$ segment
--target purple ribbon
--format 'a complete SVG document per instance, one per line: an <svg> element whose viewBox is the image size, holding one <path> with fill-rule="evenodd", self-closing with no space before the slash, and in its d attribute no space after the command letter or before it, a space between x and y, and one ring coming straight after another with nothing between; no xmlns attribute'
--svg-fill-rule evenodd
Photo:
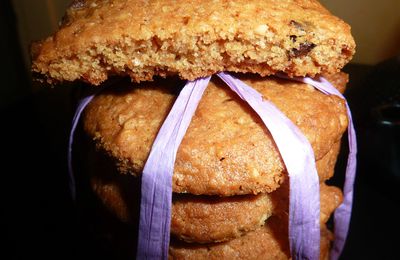
<svg viewBox="0 0 400 260"><path fill-rule="evenodd" d="M68 143L68 149L67 160L68 168L69 186L72 199L74 202L76 199L76 188L74 175L72 161L72 150L75 132L80 118L83 111L86 107L92 100L103 88L98 89L96 92L85 97L81 99L78 103L72 122Z"/></svg>
<svg viewBox="0 0 400 260"><path fill-rule="evenodd" d="M290 185L289 228L289 238L294 259L318 259L319 255L320 237L319 217L320 213L319 183L313 151L308 141L293 123L269 101L265 101L259 93L239 80L226 73L219 73L218 75L227 85L253 108L259 115L271 133L278 147L289 174ZM173 168L178 147L184 135L203 92L210 78L206 81L202 80L201 88L193 99L197 102L191 103L185 92L192 93L193 82L189 82L184 88L179 96L156 138L142 177L142 197L139 230L138 258L167 258L168 250L171 202ZM173 135L178 133L177 127L181 129L179 138ZM184 116L186 119L185 124L181 121Z"/></svg>
<svg viewBox="0 0 400 260"><path fill-rule="evenodd" d="M343 250L348 233L351 217L354 184L356 173L356 167L357 161L356 157L357 153L357 145L356 134L350 109L344 96L328 81L322 77L318 77L314 79L307 77L303 78L297 77L292 79L298 81L299 81L313 86L325 94L330 95L335 95L345 100L349 122L348 127L348 131L349 153L347 162L345 182L343 187L344 199L341 205L335 210L334 217L334 225L335 238L333 247L331 251L331 259L335 260L339 258ZM278 75L281 77L288 78L283 75Z"/></svg>
<svg viewBox="0 0 400 260"><path fill-rule="evenodd" d="M177 150L184 136L204 91L208 84L210 77L206 77L186 84L180 93L162 126L154 142L142 174L141 201L140 212L139 237L137 255L137 259L167 259L169 247L171 210L172 198L172 177Z"/></svg>
<svg viewBox="0 0 400 260"><path fill-rule="evenodd" d="M289 199L289 239L292 256L295 259L319 259L320 249L320 224L319 219L320 213L319 180L315 164L314 154L311 145L298 128L277 108L270 102L263 99L262 95L255 90L239 80L226 73L219 73L218 76L225 81L227 85L252 107L254 111L258 114L270 132L277 146L286 167L289 177L290 188Z"/></svg>
<svg viewBox="0 0 400 260"><path fill-rule="evenodd" d="M251 106L260 117L272 135L288 171L290 184L289 223L289 238L291 251L293 259L319 259L320 234L319 217L320 213L319 182L315 166L313 151L308 141L293 123L269 101L263 100L262 95L241 81L226 73L216 74L236 93ZM167 259L168 255L170 228L172 185L172 176L177 151L203 93L211 77L207 77L192 82L188 82L182 90L167 118L164 122L154 142L148 159L143 170L142 181L142 193L140 214L139 235L137 258ZM350 151L346 173L346 179L344 187L344 201L335 213L335 242L331 254L332 259L337 259L341 254L347 235L351 212L356 163L356 138L349 107L346 103L349 119L349 128L348 132ZM72 148L73 138L81 113L96 94L84 98L79 103L73 121L69 139L68 158L68 165L71 193L75 200L75 184L72 166ZM337 95L345 99L330 83L320 76L315 80L308 78L287 78L310 84L326 94Z"/></svg>

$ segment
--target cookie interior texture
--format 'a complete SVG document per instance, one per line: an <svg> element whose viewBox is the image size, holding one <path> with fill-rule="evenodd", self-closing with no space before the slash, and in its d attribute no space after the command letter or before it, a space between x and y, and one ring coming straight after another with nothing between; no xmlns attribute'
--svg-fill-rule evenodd
<svg viewBox="0 0 400 260"><path fill-rule="evenodd" d="M271 192L277 188L283 180L286 172L277 149L269 132L254 111L217 78L213 78L206 90L177 153L173 179L173 192L225 196L243 194L256 194L262 192ZM83 117L85 131L94 139L100 149L104 150L114 158L121 172L138 175L142 170L154 139L163 121L167 115L183 82L172 78L139 84L121 83L99 94L88 106ZM239 74L239 78L262 94L264 98L272 102L297 125L311 143L317 160L325 156L340 139L348 124L345 104L340 98L323 94L306 84L269 77L265 78L247 74Z"/></svg>
<svg viewBox="0 0 400 260"><path fill-rule="evenodd" d="M221 71L257 73L264 76L282 72L292 76L313 76L317 74L338 72L353 56L355 48L349 25L333 15L316 0L184 0L177 1L167 0L150 1L138 0L116 0L112 1L98 0L75 0L67 11L59 29L55 34L42 41L35 43L32 48L33 63L32 70L41 75L49 82L82 80L97 85L114 75L127 75L135 82L152 80L154 76L165 76L177 75L184 79L192 80Z"/></svg>

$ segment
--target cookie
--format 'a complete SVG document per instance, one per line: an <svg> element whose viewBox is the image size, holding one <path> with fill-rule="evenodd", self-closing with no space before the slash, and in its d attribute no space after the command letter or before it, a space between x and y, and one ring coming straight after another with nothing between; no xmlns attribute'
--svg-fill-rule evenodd
<svg viewBox="0 0 400 260"><path fill-rule="evenodd" d="M240 236L264 224L265 220L272 215L287 215L288 201L288 186L286 181L279 189L269 194L245 195L228 197L183 195L177 194L173 196L171 223L171 234L188 242L209 243L229 240ZM107 208L122 221L132 224L136 223L138 214L140 190L139 178L127 175L121 175L111 171L101 172L104 168L99 161L94 161L98 168L91 178L92 189L103 204ZM322 183L320 192L321 196L321 223L325 223L335 208L340 204L342 197L341 191L335 187L330 187Z"/></svg>
<svg viewBox="0 0 400 260"><path fill-rule="evenodd" d="M330 179L334 174L335 167L338 156L341 147L341 143L339 140L338 142L334 144L332 148L328 152L327 154L317 161L316 162L316 167L318 174L320 182Z"/></svg>
<svg viewBox="0 0 400 260"><path fill-rule="evenodd" d="M286 170L270 134L258 116L252 109L217 78L213 78L206 90L177 153L173 178L173 191L179 193L226 196L244 194L256 194L262 192L271 192L279 186L286 174ZM98 145L115 159L121 172L140 175L157 132L172 106L176 92L183 83L178 80L170 79L144 83L139 86L121 83L119 88L113 87L94 98L87 108L83 117L85 131ZM325 95L306 84L271 77L265 78L247 74L237 76L261 93L265 99L272 101L289 119L297 125L312 145L316 160L321 159L340 139L348 124L344 101L338 97Z"/></svg>
<svg viewBox="0 0 400 260"><path fill-rule="evenodd" d="M342 191L338 188L334 186L330 186L322 182L320 185L320 223L323 224L327 222L334 211L343 201L343 195ZM278 216L289 216L289 184L286 180L278 190L269 194L270 199L273 205L273 215Z"/></svg>
<svg viewBox="0 0 400 260"><path fill-rule="evenodd" d="M226 197L208 196L199 196L181 195L173 200L171 222L171 234L182 240L189 242L205 243L227 241L239 237L248 232L255 229L260 226L264 225L265 221L272 215L272 203L268 194L260 194L256 195L246 195Z"/></svg>
<svg viewBox="0 0 400 260"><path fill-rule="evenodd" d="M189 242L205 243L227 241L241 236L263 225L266 219L273 215L275 216L280 215L287 216L287 211L282 210L287 208L288 201L285 199L277 198L271 194L277 193L285 198L288 198L288 192L280 192L281 188L270 194L235 196L224 198L217 198L210 196L190 196L184 195L180 198L173 201L172 215L171 220L171 234L180 239ZM320 188L321 200L321 211L320 218L321 224L326 223L332 213L342 201L342 192L338 188L331 186L322 183ZM287 204L284 205L277 205L283 201Z"/></svg>
<svg viewBox="0 0 400 260"><path fill-rule="evenodd" d="M174 194L172 206L171 227L171 234L184 240L190 242L198 242L203 243L225 241L235 238L264 224L265 220L272 215L272 202L267 194L234 196L230 197L206 196L193 196L188 194L180 195ZM120 220L130 225L136 225L138 219L140 200L139 202L140 190L136 177L123 175L116 175L114 181L105 180L98 176L91 177L91 186L95 194L106 208Z"/></svg>
<svg viewBox="0 0 400 260"><path fill-rule="evenodd" d="M343 72L337 72L339 73L327 74L321 75L324 77L333 85L334 85L339 92L343 94L345 92L347 83L349 82L349 75Z"/></svg>
<svg viewBox="0 0 400 260"><path fill-rule="evenodd" d="M68 9L58 31L53 35L33 45L32 50L33 61L32 70L46 78L48 82L72 81L81 80L98 85L112 75L127 75L135 82L152 80L154 76L165 76L178 75L184 79L192 80L222 71L258 73L263 76L284 72L292 76L312 76L322 73L334 73L340 70L352 57L355 51L355 45L349 25L333 15L316 0L287 0L283 1L269 0L203 0L179 1L165 0L161 1L125 0L104 1L96 0L75 0Z"/></svg>
<svg viewBox="0 0 400 260"><path fill-rule="evenodd" d="M321 207L320 212L320 219L321 223L326 223L329 219L334 211L343 201L343 193L338 187L326 185L321 185L320 194Z"/></svg>
<svg viewBox="0 0 400 260"><path fill-rule="evenodd" d="M227 242L211 244L190 244L175 240L171 240L169 252L169 259L256 259L291 259L290 254L288 238L287 223L287 218L272 217L267 220L265 225L243 236ZM333 239L333 235L323 224L321 227L321 244L320 259L329 259L329 252L330 244Z"/></svg>

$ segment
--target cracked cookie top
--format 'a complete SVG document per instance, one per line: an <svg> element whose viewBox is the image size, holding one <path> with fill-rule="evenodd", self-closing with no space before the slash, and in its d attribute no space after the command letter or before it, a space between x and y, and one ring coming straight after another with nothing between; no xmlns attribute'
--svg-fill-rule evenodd
<svg viewBox="0 0 400 260"><path fill-rule="evenodd" d="M283 72L291 76L313 76L320 73L336 73L354 56L355 44L350 32L350 26L330 13L317 0L178 0L79 0L73 2L67 10L59 29L55 34L42 41L32 44L32 69L38 77L43 78L50 83L79 80L98 85L112 75L128 76L135 82L152 80L154 76L166 77L172 75L191 80L221 71L244 72L258 73L262 76Z"/></svg>

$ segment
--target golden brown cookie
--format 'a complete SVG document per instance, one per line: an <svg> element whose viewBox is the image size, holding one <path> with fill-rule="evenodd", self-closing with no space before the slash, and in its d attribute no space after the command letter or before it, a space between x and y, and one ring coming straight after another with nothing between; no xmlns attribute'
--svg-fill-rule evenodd
<svg viewBox="0 0 400 260"><path fill-rule="evenodd" d="M334 174L335 167L338 156L341 147L341 143L339 140L338 142L334 144L332 148L323 157L317 161L316 162L316 167L318 174L320 182L326 181L327 180L331 178Z"/></svg>
<svg viewBox="0 0 400 260"><path fill-rule="evenodd" d="M243 236L227 242L211 244L190 244L179 241L173 240L170 245L169 255L169 259L244 259L269 259L273 260L280 259L290 259L287 225L287 218L272 217L267 220L266 224L254 231L250 232ZM332 235L325 225L321 225L321 244L320 259L329 259L329 254L330 242L334 239Z"/></svg>
<svg viewBox="0 0 400 260"><path fill-rule="evenodd" d="M186 241L204 243L229 240L235 238L264 224L265 220L272 215L272 203L269 198L268 194L250 195L242 195L229 197L184 195L180 195L174 194L172 206L171 227L171 234ZM107 209L108 209L122 221L134 225L137 220L139 209L139 186L135 177L124 175L116 175L114 181L106 180L98 176L91 177L91 186L96 195Z"/></svg>
<svg viewBox="0 0 400 260"><path fill-rule="evenodd" d="M129 75L135 82L151 80L156 75L162 76L175 75L191 80L221 71L246 72L258 73L264 76L274 74L279 71L295 76L314 75L327 72L332 73L339 71L354 55L355 44L350 31L350 26L330 13L317 0L196 0L162 1L124 0L75 0L67 11L60 28L54 35L34 45L32 49L33 62L32 70L45 76L49 82L83 80L95 85L99 84L112 75Z"/></svg>
<svg viewBox="0 0 400 260"><path fill-rule="evenodd" d="M259 226L272 214L287 216L288 200L288 186L286 181L278 190L269 194L245 195L228 197L183 195L174 194L173 198L171 222L171 234L186 241L191 242L205 243L229 240L240 236L247 232L255 229ZM140 190L139 178L127 175L121 175L113 171L109 171L100 160L96 160L91 179L91 186L97 196L104 205L123 222L135 223L138 214ZM321 188L321 223L325 223L341 201L341 191L337 188L328 186L322 183Z"/></svg>
<svg viewBox="0 0 400 260"><path fill-rule="evenodd" d="M239 237L248 232L255 229L260 226L264 225L265 221L272 215L273 206L270 198L268 194L259 194L257 195L241 195L228 197L206 196L199 196L181 195L173 201L171 221L171 234L182 240L189 242L205 243L227 241Z"/></svg>
<svg viewBox="0 0 400 260"><path fill-rule="evenodd" d="M224 196L265 192L270 192L278 188L287 172L269 132L254 111L218 79L214 78L207 88L178 150L173 178L173 192ZM121 171L137 175L141 173L153 141L175 98L171 89L184 83L170 79L141 84L140 87L134 85L115 87L98 95L87 108L83 117L84 127L89 136L94 139L98 146L115 158ZM251 75L238 75L245 82L263 94L264 98L271 101L297 125L311 143L317 160L321 159L340 139L348 124L344 101L337 97L325 95L306 84L273 78L264 78Z"/></svg>
<svg viewBox="0 0 400 260"><path fill-rule="evenodd" d="M320 185L320 223L323 224L327 222L334 211L343 201L343 195L342 191L338 188L334 186L330 186L322 182ZM281 187L274 192L268 194L273 205L273 215L278 216L288 216L289 212L289 182L285 181L281 186Z"/></svg>
<svg viewBox="0 0 400 260"><path fill-rule="evenodd" d="M339 90L339 92L343 94L345 92L346 86L349 80L349 75L343 72L337 72L339 73L327 74L323 74L322 76L324 77Z"/></svg>
<svg viewBox="0 0 400 260"><path fill-rule="evenodd" d="M326 223L329 219L331 215L338 206L342 203L343 199L343 193L338 187L326 185L325 184L320 186L320 202L321 200L320 219L321 223Z"/></svg>
<svg viewBox="0 0 400 260"><path fill-rule="evenodd" d="M227 241L245 234L263 225L265 220L269 218L271 214L276 216L282 214L287 205L277 205L277 202L282 202L289 203L284 199L279 199L275 201L276 196L271 195L278 192L280 196L288 197L288 193L285 192L281 193L280 188L272 193L255 195L235 196L224 198L217 198L209 196L193 196L181 195L180 199L175 199L173 203L171 223L171 233L178 238L187 242L205 243ZM338 207L342 200L342 192L338 188L322 183L320 189L320 196L321 209L320 218L321 224L326 223L334 210ZM288 214L283 214L284 217Z"/></svg>

